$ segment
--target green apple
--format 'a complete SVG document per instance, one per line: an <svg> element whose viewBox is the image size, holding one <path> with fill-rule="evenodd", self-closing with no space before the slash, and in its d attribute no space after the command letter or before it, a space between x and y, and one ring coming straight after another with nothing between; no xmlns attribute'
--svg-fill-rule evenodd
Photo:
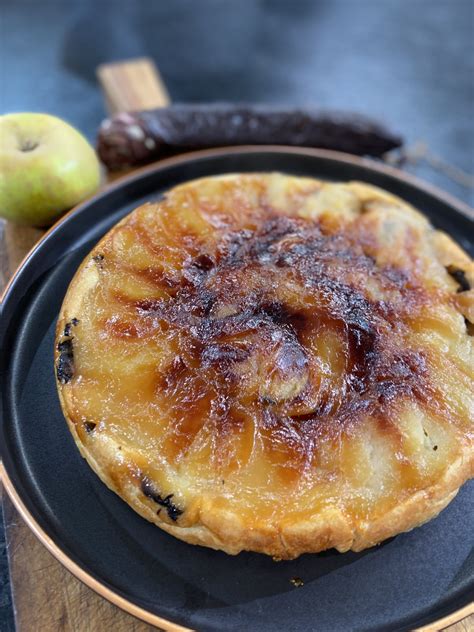
<svg viewBox="0 0 474 632"><path fill-rule="evenodd" d="M0 116L0 216L14 222L42 227L50 224L61 214L94 193L98 188L100 181L100 167L95 151L83 136L65 121L51 115L25 112Z"/></svg>

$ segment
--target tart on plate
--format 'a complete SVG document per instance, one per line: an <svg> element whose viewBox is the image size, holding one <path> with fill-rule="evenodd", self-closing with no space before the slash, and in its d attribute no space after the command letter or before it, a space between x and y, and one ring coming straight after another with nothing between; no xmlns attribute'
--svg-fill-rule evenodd
<svg viewBox="0 0 474 632"><path fill-rule="evenodd" d="M330 548L359 551L432 519L449 503L474 470L474 359L473 355L474 265L466 253L415 209L389 193L361 182L333 183L276 173L211 176L174 187L161 201L143 205L119 222L90 252L72 280L58 318L55 367L61 406L79 450L103 481L141 515L182 540L235 554L246 549L285 559Z"/></svg>

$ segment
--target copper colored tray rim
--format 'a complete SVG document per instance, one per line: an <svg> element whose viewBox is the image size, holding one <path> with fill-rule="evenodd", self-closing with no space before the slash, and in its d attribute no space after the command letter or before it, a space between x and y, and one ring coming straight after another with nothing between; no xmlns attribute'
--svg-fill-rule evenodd
<svg viewBox="0 0 474 632"><path fill-rule="evenodd" d="M105 187L95 196L76 206L64 215L46 231L42 237L24 257L2 293L1 302L6 298L10 288L21 270L46 238L54 231L71 215L79 211L84 204L89 204L92 199L100 197L158 168L177 165L189 162L202 157L218 157L231 154L269 152L282 152L319 158L325 158L359 166L363 166L374 171L400 179L444 201L470 219L474 220L474 209L460 200L436 187L398 169L384 165L370 159L356 157L345 153L329 150L292 147L281 145L247 145L249 146L226 147L190 152L162 160L140 168L119 178L111 184ZM90 575L68 556L61 549L40 526L27 508L14 486L2 462L0 462L0 481L16 509L36 537L59 562L77 578L94 591L126 612L147 623L159 627L169 632L188 632L192 630L162 618L138 606L115 592ZM459 622L474 613L474 602L425 626L417 628L415 632L435 632Z"/></svg>

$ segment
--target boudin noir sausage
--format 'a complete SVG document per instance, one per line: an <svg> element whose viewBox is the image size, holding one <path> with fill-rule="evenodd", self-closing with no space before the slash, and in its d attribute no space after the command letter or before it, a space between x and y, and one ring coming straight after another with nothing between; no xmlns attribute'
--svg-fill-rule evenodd
<svg viewBox="0 0 474 632"><path fill-rule="evenodd" d="M290 108L262 105L213 104L188 104L138 112L121 113L103 121L99 130L97 147L100 158L108 169L115 170L147 163L165 156L189 150L222 146L253 144L261 145L276 144L332 149L359 155L366 155L378 157L402 144L402 139L388 130L382 125L364 116L354 114L324 111L311 108Z"/></svg>

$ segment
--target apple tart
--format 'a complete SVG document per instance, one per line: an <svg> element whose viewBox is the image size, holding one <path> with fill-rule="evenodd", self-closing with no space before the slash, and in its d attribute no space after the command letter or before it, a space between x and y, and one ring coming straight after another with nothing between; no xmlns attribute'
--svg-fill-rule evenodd
<svg viewBox="0 0 474 632"><path fill-rule="evenodd" d="M117 224L86 257L67 291L57 326L55 367L61 406L79 451L102 480L137 512L177 538L234 554L246 549L285 559L330 548L359 551L437 516L473 472L474 403L473 376L474 264L465 252L410 205L383 190L359 182L337 183L273 173L224 175L187 182L169 191L161 201L141 206Z"/></svg>

